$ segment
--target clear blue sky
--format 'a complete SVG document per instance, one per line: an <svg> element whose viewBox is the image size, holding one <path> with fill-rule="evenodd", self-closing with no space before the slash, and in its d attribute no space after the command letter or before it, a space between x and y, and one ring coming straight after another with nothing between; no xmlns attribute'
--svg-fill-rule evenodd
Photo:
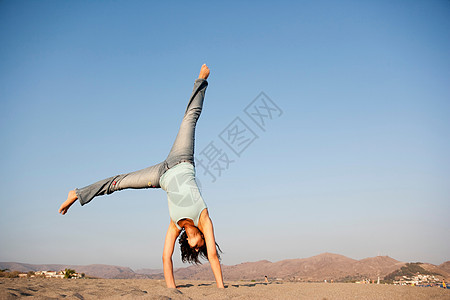
<svg viewBox="0 0 450 300"><path fill-rule="evenodd" d="M214 182L198 171L203 194L215 226L217 240L224 251L223 263L230 264L267 259L272 261L313 256L326 251L360 259L381 254L403 261L424 261L438 264L450 259L450 158L450 1L239 1L213 4L209 2L93 1L0 1L0 84L1 118L0 261L17 261L31 263L110 264L142 268L160 268L164 237L169 221L166 196L163 190L128 190L97 198L83 208L77 202L64 217L56 212L70 190L113 175L140 169L159 162L166 157L176 134L194 81L202 64L209 64L211 72L203 113L197 127L197 154L212 141L236 161ZM259 136L238 158L218 136L238 116ZM267 123L266 131L262 131L246 116L244 109L263 90L284 113ZM174 255L175 266L182 266L177 249Z"/></svg>

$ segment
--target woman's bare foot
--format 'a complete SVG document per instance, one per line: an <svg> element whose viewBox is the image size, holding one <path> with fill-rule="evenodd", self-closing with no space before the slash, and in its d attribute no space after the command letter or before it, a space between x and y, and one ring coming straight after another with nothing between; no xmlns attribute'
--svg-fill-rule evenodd
<svg viewBox="0 0 450 300"><path fill-rule="evenodd" d="M70 207L78 198L76 193L75 190L71 190L68 195L68 197L66 201L60 206L59 211L62 215L66 214L66 213Z"/></svg>
<svg viewBox="0 0 450 300"><path fill-rule="evenodd" d="M199 78L207 79L209 77L210 71L208 67L207 68L206 64L203 64L200 71Z"/></svg>

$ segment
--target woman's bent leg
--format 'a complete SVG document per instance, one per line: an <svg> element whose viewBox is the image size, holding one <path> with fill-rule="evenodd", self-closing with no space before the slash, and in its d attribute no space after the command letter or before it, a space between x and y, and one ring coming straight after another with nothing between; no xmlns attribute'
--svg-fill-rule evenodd
<svg viewBox="0 0 450 300"><path fill-rule="evenodd" d="M89 202L95 197L101 195L110 194L116 191L127 189L160 188L159 179L161 176L167 169L167 163L165 162L137 171L130 173L115 176L102 180L80 189L75 189L76 194L81 204L84 205Z"/></svg>
<svg viewBox="0 0 450 300"><path fill-rule="evenodd" d="M178 133L171 150L166 160L169 168L170 168L182 161L187 161L194 164L194 155L195 133L195 127L202 110L205 93L208 83L205 79L198 78L195 82L192 94L189 101L187 108Z"/></svg>

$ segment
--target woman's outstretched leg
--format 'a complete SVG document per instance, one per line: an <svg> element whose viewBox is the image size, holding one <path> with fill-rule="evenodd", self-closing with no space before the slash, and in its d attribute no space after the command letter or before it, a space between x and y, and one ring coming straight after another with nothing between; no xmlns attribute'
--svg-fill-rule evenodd
<svg viewBox="0 0 450 300"><path fill-rule="evenodd" d="M167 169L167 164L165 161L158 164L141 170L130 173L115 176L104 179L80 189L76 189L69 192L67 200L62 204L59 210L60 213L65 214L72 204L78 199L81 205L85 205L95 197L102 195L110 194L117 191L127 189L160 188L159 180L161 176Z"/></svg>
<svg viewBox="0 0 450 300"><path fill-rule="evenodd" d="M194 164L194 162L195 127L202 110L206 89L208 85L207 79L210 72L209 68L204 64L201 68L199 78L195 81L193 90L178 133L171 150L166 160L169 168L170 168L182 161L187 161Z"/></svg>

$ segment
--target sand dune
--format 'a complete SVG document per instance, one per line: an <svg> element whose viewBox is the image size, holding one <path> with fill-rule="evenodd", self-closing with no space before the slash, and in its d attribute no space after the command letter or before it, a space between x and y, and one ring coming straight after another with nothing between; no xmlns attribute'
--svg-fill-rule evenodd
<svg viewBox="0 0 450 300"><path fill-rule="evenodd" d="M204 281L177 281L179 289L167 289L163 280L139 279L50 279L32 278L28 279L12 278L0 278L0 299L14 299L25 296L36 299L155 299L409 299L450 299L450 290L435 287L429 288L406 286L380 285L368 285L345 283L295 283L291 282L279 283L273 282L268 284L261 282L226 282L227 289L217 289L214 282Z"/></svg>

